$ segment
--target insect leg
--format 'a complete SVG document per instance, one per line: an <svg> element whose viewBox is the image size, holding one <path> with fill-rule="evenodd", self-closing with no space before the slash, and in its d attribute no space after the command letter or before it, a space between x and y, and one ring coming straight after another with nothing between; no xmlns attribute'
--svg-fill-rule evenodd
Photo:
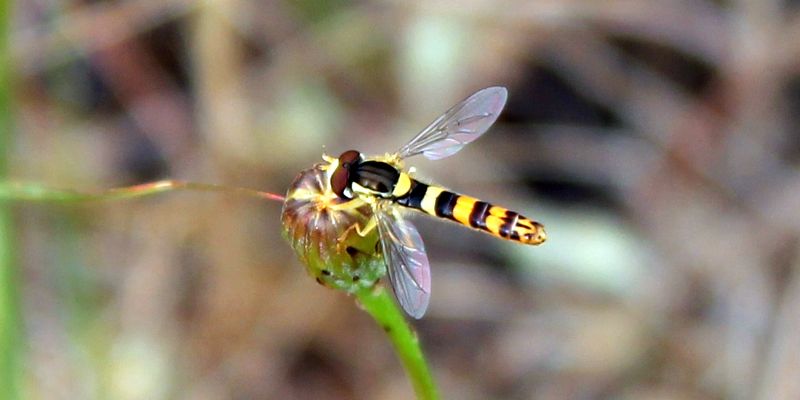
<svg viewBox="0 0 800 400"><path fill-rule="evenodd" d="M325 206L334 211L346 211L356 209L363 206L368 203L357 197L353 199L344 203L336 204L329 204Z"/></svg>
<svg viewBox="0 0 800 400"><path fill-rule="evenodd" d="M362 230L357 222L354 226L358 235L362 237L364 237L377 227L377 221L375 217L374 216L370 218L370 219L366 225Z"/></svg>
<svg viewBox="0 0 800 400"><path fill-rule="evenodd" d="M339 242L342 242L352 230L355 230L358 235L362 237L366 237L367 235L377 227L377 221L375 217L371 217L363 229L360 224L356 223L347 228L338 239Z"/></svg>

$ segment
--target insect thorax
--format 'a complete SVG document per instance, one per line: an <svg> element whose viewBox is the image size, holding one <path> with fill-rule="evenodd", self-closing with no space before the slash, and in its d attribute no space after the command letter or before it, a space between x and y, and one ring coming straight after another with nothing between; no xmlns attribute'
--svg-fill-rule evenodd
<svg viewBox="0 0 800 400"><path fill-rule="evenodd" d="M386 198L391 197L397 183L401 175L399 170L386 162L374 160L360 162L351 177L351 185L353 192L358 193L378 196Z"/></svg>

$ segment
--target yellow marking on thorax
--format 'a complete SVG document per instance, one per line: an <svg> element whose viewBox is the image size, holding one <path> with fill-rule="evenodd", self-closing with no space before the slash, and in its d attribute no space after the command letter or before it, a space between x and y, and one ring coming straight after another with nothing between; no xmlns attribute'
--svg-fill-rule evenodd
<svg viewBox="0 0 800 400"><path fill-rule="evenodd" d="M435 209L436 201L441 193L445 190L441 188L431 185L429 185L423 198L421 202L421 206L422 210L431 215L435 216L437 215Z"/></svg>
<svg viewBox="0 0 800 400"><path fill-rule="evenodd" d="M391 196L397 197L401 197L407 194L410 190L412 181L409 175L403 172L401 172L396 183L393 191Z"/></svg>
<svg viewBox="0 0 800 400"><path fill-rule="evenodd" d="M372 159L379 161L385 162L395 167L399 170L403 170L403 162L398 153L385 153L384 155L380 156L373 157Z"/></svg>

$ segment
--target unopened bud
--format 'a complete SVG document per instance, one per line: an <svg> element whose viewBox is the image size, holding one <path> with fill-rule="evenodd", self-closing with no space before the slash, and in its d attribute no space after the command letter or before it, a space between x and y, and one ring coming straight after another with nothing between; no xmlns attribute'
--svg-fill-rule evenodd
<svg viewBox="0 0 800 400"><path fill-rule="evenodd" d="M360 288L373 286L385 273L385 267L381 253L379 240L376 228L363 236L356 230L366 227L372 217L372 209L367 203L354 208L347 205L347 200L341 199L330 189L329 164L322 163L301 172L291 185L287 193L282 212L283 233L310 275L323 285L352 293Z"/></svg>

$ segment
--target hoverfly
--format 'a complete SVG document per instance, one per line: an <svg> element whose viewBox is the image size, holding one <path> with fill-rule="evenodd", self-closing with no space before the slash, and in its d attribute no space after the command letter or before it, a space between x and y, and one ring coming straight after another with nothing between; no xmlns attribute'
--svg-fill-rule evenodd
<svg viewBox="0 0 800 400"><path fill-rule="evenodd" d="M356 150L345 151L337 158L323 156L327 162L331 190L346 203L339 204L342 208L361 207L368 203L372 208L373 216L365 227L355 226L360 236L377 228L390 283L398 301L407 314L415 318L423 317L429 302L431 287L430 268L422 239L414 225L402 217L398 206L416 210L491 234L497 237L525 244L539 245L547 239L542 225L510 210L416 180L403 167L404 159L421 154L433 161L451 156L482 135L495 122L507 100L507 90L503 87L490 87L478 91L445 112L395 153L368 158Z"/></svg>

